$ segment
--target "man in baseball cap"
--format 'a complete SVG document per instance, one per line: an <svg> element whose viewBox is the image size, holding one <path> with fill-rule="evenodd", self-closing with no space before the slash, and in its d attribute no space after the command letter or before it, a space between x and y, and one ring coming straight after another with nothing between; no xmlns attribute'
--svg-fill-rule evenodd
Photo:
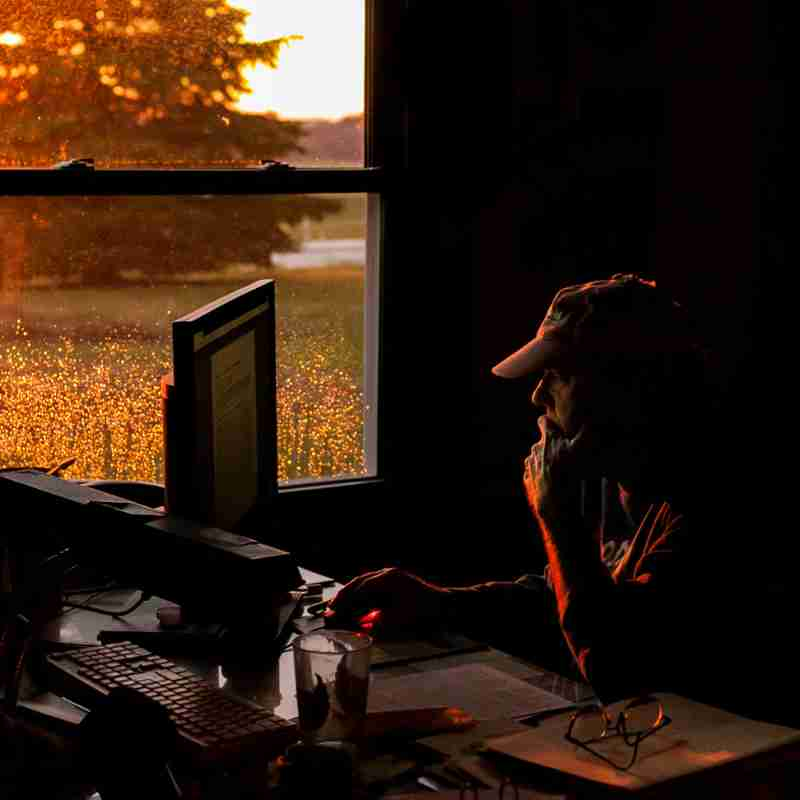
<svg viewBox="0 0 800 800"><path fill-rule="evenodd" d="M532 402L544 412L538 419L539 437L525 461L523 480L528 501L538 522L548 560L548 569L565 638L584 677L607 695L623 693L658 675L660 634L651 641L641 633L639 655L650 654L650 669L643 671L636 657L628 667L620 656L628 649L617 615L642 613L650 584L650 614L642 624L646 630L658 630L656 607L667 601L663 586L685 566L681 557L683 533L674 503L684 507L684 480L693 465L676 463L674 443L687 435L695 423L709 419L703 403L711 397L704 386L705 358L686 311L652 282L631 274L615 274L611 278L565 287L556 294L534 338L492 368L494 374L504 378L537 378ZM633 525L624 548L612 546L618 562L610 564L602 558L607 541L597 542L597 532L581 514L581 500L585 479L606 478L619 487L621 499Z"/></svg>
<svg viewBox="0 0 800 800"><path fill-rule="evenodd" d="M560 289L534 337L492 369L502 378L536 378L532 401L543 412L537 421L540 434L524 464L523 484L543 541L561 630L580 672L602 700L629 697L641 692L673 691L750 716L795 725L800 724L800 708L790 708L769 690L764 665L780 660L779 643L793 606L778 564L785 545L773 536L772 551L751 546L753 532L768 529L766 504L753 501L759 479L743 475L740 443L726 427L706 355L687 312L655 284L630 273ZM614 548L614 564L605 557L605 530L598 545L594 523L581 515L582 480L602 477L615 487L632 524L626 548Z"/></svg>
<svg viewBox="0 0 800 800"><path fill-rule="evenodd" d="M530 575L513 582L491 582L469 587L442 587L395 567L367 573L351 580L332 601L330 609L344 620L379 607L386 627L430 623L443 618L459 626L488 609L505 603L506 612L539 604L539 612L525 612L516 633L540 646L542 655L553 643L544 634L548 609L582 676L603 702L653 691L672 691L756 717L800 724L800 708L791 722L780 698L749 695L742 686L767 685L757 680L781 628L769 575L755 566L756 551L744 545L759 520L760 508L754 502L732 503L730 493L753 485L742 481L738 445L716 421L705 357L687 313L654 283L632 274L615 274L610 278L564 288L557 293L534 337L492 369L499 378L536 379L532 400L543 412L538 420L539 435L524 463L523 486L544 544L551 593L528 592L528 606L519 600L520 589L531 586ZM597 520L584 518L581 506L583 483L593 477L619 489L629 524L623 535L629 542L607 558L605 530L598 537ZM745 647L734 647L745 631L753 640ZM746 574L749 591L737 591Z"/></svg>
<svg viewBox="0 0 800 800"><path fill-rule="evenodd" d="M543 435L531 455L535 458L548 444L582 451L584 464L574 466L620 479L640 474L661 438L672 436L690 410L682 398L690 386L695 406L710 398L706 377L706 352L699 344L687 312L652 282L631 274L615 274L609 279L565 287L556 294L534 338L495 366L491 372L502 378L520 378L533 375L540 379L533 397L534 404L545 410L538 423Z"/></svg>
<svg viewBox="0 0 800 800"><path fill-rule="evenodd" d="M653 282L631 274L615 274L609 279L565 287L557 293L533 339L495 366L492 373L504 378L539 377L532 401L545 411L539 422L541 437L528 460L528 466L548 448L548 461L559 451L558 461L570 461L570 472L583 471L583 477L611 476L624 483L640 483L644 472L652 471L651 459L663 460L662 445L687 424L686 415L699 413L699 407L711 397L706 381L706 353L698 342L688 314ZM693 404L685 403L687 387L693 394ZM537 514L543 509L534 504ZM540 483L547 478L539 474Z"/></svg>

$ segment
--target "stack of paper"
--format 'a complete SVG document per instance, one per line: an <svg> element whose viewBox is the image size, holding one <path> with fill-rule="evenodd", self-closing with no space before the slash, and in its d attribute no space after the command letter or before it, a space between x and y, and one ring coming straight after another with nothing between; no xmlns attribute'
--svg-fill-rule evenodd
<svg viewBox="0 0 800 800"><path fill-rule="evenodd" d="M671 694L658 695L667 715L672 718L672 723L641 742L636 763L627 771L617 770L592 754L565 739L569 714L545 720L538 726L512 736L490 739L487 750L516 758L522 761L554 769L576 777L626 790L634 791L669 780L769 752L788 745L797 745L790 751L800 756L800 730L751 720ZM591 746L613 761L626 760L630 755L630 749L618 736L600 744ZM609 711L614 720L624 702L610 707Z"/></svg>

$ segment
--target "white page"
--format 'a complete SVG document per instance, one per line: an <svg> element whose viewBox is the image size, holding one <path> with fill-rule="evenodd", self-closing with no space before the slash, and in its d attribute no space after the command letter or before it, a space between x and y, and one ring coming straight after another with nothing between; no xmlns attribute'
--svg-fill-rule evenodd
<svg viewBox="0 0 800 800"><path fill-rule="evenodd" d="M257 429L256 352L255 335L251 330L211 356L215 514L215 523L223 528L230 527L250 508L258 494Z"/></svg>
<svg viewBox="0 0 800 800"><path fill-rule="evenodd" d="M496 668L483 664L468 664L394 677L374 675L369 691L368 712L448 706L461 708L477 719L512 719L548 710L571 707L571 703L559 696L529 684Z"/></svg>

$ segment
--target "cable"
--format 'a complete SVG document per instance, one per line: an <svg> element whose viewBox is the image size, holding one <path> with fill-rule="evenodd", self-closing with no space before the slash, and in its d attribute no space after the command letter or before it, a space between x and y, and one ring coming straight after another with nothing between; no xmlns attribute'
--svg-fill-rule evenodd
<svg viewBox="0 0 800 800"><path fill-rule="evenodd" d="M114 580L110 580L102 584L95 584L75 587L63 592L63 596L68 597L81 594L99 595L113 591L117 592L126 591L137 591L139 587L127 586Z"/></svg>
<svg viewBox="0 0 800 800"><path fill-rule="evenodd" d="M87 610L97 613L117 618L125 616L131 613L141 606L144 602L153 596L148 593L142 591L139 598L128 608L122 611L112 611L95 606L89 603L82 604L76 603L64 602L63 606L70 609ZM103 592L97 594L103 594Z"/></svg>

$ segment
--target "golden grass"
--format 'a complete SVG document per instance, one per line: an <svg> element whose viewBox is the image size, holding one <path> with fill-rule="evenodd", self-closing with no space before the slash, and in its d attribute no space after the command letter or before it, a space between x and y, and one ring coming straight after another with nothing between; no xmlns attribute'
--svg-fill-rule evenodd
<svg viewBox="0 0 800 800"><path fill-rule="evenodd" d="M229 290L225 286L190 287L175 296L173 289L135 290L101 290L69 290L65 292L31 292L18 319L0 321L0 466L51 466L73 455L78 459L67 476L163 481L163 446L159 386L160 376L170 368L169 319ZM363 268L339 268L295 271L285 278L278 276L279 309L277 410L278 416L279 480L364 474L365 468L361 336ZM134 307L137 293L141 311Z"/></svg>

